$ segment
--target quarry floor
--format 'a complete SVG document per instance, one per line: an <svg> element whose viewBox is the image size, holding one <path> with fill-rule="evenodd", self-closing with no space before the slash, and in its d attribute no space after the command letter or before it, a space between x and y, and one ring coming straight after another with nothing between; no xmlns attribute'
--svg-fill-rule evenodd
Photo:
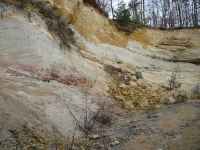
<svg viewBox="0 0 200 150"><path fill-rule="evenodd" d="M112 127L108 131L109 136L116 141L119 141L120 145L109 146L109 149L116 150L189 150L200 150L200 100L192 100L185 102L162 106L158 109L149 111L143 110L136 110L132 112L126 112L116 106L114 111L115 111L119 114ZM35 81L35 84L25 81L15 87L14 84L9 86L2 85L2 91L0 99L1 109L0 115L1 119L1 124L3 119L7 121L0 125L5 129L2 135L8 137L11 135L5 132L11 129L16 129L27 120L29 126L33 126L38 124L42 124L41 129L49 129L52 123L52 119L57 125L70 124L67 127L68 130L73 130L73 125L71 117L67 117L66 108L63 108L62 96L65 97L70 94L73 101L66 99L66 103L71 105L71 109L73 105L75 110L84 106L80 100L81 97L85 97L84 92L77 95L78 89L73 89L72 87L63 85L55 81L55 82L46 83ZM27 83L29 83L30 91L25 91L31 95L22 94L17 96L14 91L19 92L23 88L28 90ZM35 98L29 96L35 94L33 92L41 93L41 95ZM38 83L42 84L33 90L33 87ZM41 90L45 88L45 92ZM11 86L13 90L10 90ZM51 94L47 93L51 91ZM92 102L96 104L96 101ZM60 129L64 130L60 126ZM64 93L63 95L59 93ZM16 119L20 117L20 119Z"/></svg>
<svg viewBox="0 0 200 150"><path fill-rule="evenodd" d="M113 149L136 150L169 150L200 150L200 101L195 102L188 102L164 106L157 110L144 112L145 111L138 111L132 114L131 116L124 120L119 121L118 125L114 127L115 137L119 137L120 141L126 141L118 147Z"/></svg>

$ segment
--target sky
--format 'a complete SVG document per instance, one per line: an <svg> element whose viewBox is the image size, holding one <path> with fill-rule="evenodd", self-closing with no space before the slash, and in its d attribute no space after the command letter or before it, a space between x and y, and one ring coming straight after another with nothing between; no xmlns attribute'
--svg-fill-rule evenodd
<svg viewBox="0 0 200 150"><path fill-rule="evenodd" d="M124 1L125 4L126 2L126 7L127 7L130 0L113 0L113 5L114 9L117 9L118 2ZM112 12L109 13L109 18L112 18Z"/></svg>
<svg viewBox="0 0 200 150"><path fill-rule="evenodd" d="M122 0L117 0L113 0L113 4L115 5L113 5L116 9L118 2L118 1L121 2ZM128 3L130 0L123 0L124 1L124 4L125 2L127 7Z"/></svg>

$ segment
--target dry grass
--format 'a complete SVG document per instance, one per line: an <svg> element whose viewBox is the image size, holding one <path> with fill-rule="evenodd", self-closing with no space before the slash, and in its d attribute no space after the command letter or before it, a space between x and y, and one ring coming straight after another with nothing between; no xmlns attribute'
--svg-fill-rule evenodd
<svg viewBox="0 0 200 150"><path fill-rule="evenodd" d="M87 4L96 9L99 10L100 14L102 14L106 16L108 19L108 13L103 10L96 2L95 0L83 0L83 3L86 4Z"/></svg>

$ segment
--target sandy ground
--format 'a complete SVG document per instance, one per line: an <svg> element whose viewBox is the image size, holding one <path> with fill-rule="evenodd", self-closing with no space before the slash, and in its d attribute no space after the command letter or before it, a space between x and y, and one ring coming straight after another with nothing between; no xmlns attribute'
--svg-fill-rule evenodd
<svg viewBox="0 0 200 150"><path fill-rule="evenodd" d="M150 150L148 149L157 150L200 150L200 100L195 101L190 101L171 105L161 106L158 110L150 111L139 110L132 112L126 112L114 106L114 109L116 119L112 127L107 130L112 140L121 142L120 144L115 146L109 147L113 150ZM12 136L7 130L14 129L18 129L23 123L27 122L29 127L41 124L41 130L49 130L51 133L51 127L54 126L61 130L63 135L70 135L68 132L74 128L72 119L67 110L63 101L64 97L66 103L77 117L81 114L82 110L85 106L85 92L75 87L64 85L56 81L53 81L49 83L33 80L26 80L18 77L17 82L9 82L1 85L0 100L0 130L2 130L0 136L2 139ZM88 98L92 109L96 109L98 101L95 96L89 96ZM110 98L110 102L113 102Z"/></svg>
<svg viewBox="0 0 200 150"><path fill-rule="evenodd" d="M115 137L123 143L119 146L114 149L135 150L169 150L200 150L200 101L198 102L190 102L165 106L157 110L153 111L143 112L145 111L138 111L126 119L119 121L117 126L113 128L113 132L115 132Z"/></svg>

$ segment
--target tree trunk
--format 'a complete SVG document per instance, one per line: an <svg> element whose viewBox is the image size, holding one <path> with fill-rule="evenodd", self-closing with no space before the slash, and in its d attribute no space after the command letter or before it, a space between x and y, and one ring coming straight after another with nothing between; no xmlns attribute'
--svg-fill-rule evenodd
<svg viewBox="0 0 200 150"><path fill-rule="evenodd" d="M145 23L145 13L144 8L145 8L144 4L144 0L143 1L143 13L144 25Z"/></svg>
<svg viewBox="0 0 200 150"><path fill-rule="evenodd" d="M142 0L141 1L141 9L140 13L141 12L140 16L141 16L140 20L142 23L142 16L143 18L142 11Z"/></svg>
<svg viewBox="0 0 200 150"><path fill-rule="evenodd" d="M170 11L171 13L170 8L170 0L168 0L168 14L170 17Z"/></svg>
<svg viewBox="0 0 200 150"><path fill-rule="evenodd" d="M198 17L197 10L197 0L193 0L194 4L194 26L198 26L198 22L197 15Z"/></svg>
<svg viewBox="0 0 200 150"><path fill-rule="evenodd" d="M112 15L113 20L114 18L114 16L112 4L112 0L111 1L111 5Z"/></svg>
<svg viewBox="0 0 200 150"><path fill-rule="evenodd" d="M135 15L135 19L138 17L136 4L135 0L134 1L134 7Z"/></svg>
<svg viewBox="0 0 200 150"><path fill-rule="evenodd" d="M158 4L157 0L156 0L157 12L158 25L158 27L160 23L159 20L158 8Z"/></svg>
<svg viewBox="0 0 200 150"><path fill-rule="evenodd" d="M103 0L103 5L104 11L105 13L105 0Z"/></svg>
<svg viewBox="0 0 200 150"><path fill-rule="evenodd" d="M180 4L178 0L178 9L180 21L180 26L182 26L182 20L181 13Z"/></svg>
<svg viewBox="0 0 200 150"><path fill-rule="evenodd" d="M185 5L185 9L186 21L186 27L188 27L188 11L187 6L188 8L187 0L186 1Z"/></svg>

